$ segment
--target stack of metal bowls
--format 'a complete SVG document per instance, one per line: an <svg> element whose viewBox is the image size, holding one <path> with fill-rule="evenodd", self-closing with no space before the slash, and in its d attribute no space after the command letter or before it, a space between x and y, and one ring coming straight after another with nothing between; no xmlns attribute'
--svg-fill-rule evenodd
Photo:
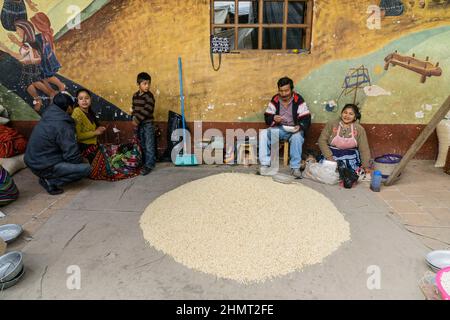
<svg viewBox="0 0 450 320"><path fill-rule="evenodd" d="M23 263L23 256L21 252L17 251L13 251L3 255L6 249L6 244L10 243L17 239L23 231L22 226L15 224L9 224L0 226L0 292L4 290L13 286L19 282L23 276L25 271Z"/></svg>
<svg viewBox="0 0 450 320"><path fill-rule="evenodd" d="M0 257L0 291L2 291L17 284L23 276L24 274L23 256L21 252L17 251L13 251L6 254Z"/></svg>

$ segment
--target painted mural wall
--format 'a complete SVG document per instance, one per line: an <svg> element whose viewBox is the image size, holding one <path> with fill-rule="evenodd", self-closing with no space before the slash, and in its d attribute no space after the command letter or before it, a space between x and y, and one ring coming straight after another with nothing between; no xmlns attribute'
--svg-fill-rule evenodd
<svg viewBox="0 0 450 320"><path fill-rule="evenodd" d="M306 54L242 51L238 54L223 55L222 68L216 73L212 68L210 60L210 0L95 0L33 1L19 1L27 10L27 21L39 12L48 15L55 41L53 51L61 67L55 75L70 91L82 86L91 89L98 98L97 112L110 120L126 120L131 106L131 95L136 91L135 76L142 71L148 72L153 76L152 89L157 100L156 120L166 122L168 110L180 111L177 57L183 58L187 115L190 121L201 120L208 122L262 122L265 106L276 90L276 81L285 74L295 80L297 90L305 97L313 114L313 123L323 123L335 116L339 106L356 100L362 109L362 123L379 124L426 124L436 110L450 93L450 1L430 0L401 1L351 0L316 0L314 5L312 47L311 54ZM10 54L2 53L0 57L0 102L10 109L14 120L33 120L40 117L32 109L33 101L28 90L20 82L23 66ZM0 51L19 54L23 34L7 30L4 25L0 27ZM66 24L74 14L68 7L76 5L82 13L81 28L70 30ZM376 19L371 5L394 4L380 20ZM3 9L13 0L0 0ZM59 90L57 80L49 86L54 90ZM7 19L7 11L2 10L2 22ZM41 33L35 25L36 34Z"/></svg>

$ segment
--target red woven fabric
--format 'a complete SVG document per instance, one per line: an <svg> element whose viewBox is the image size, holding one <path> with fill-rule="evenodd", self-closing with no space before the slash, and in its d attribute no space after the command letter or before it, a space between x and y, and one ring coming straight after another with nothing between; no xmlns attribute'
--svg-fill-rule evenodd
<svg viewBox="0 0 450 320"><path fill-rule="evenodd" d="M0 158L9 158L24 153L26 148L27 142L26 138L19 133L14 129L0 124Z"/></svg>

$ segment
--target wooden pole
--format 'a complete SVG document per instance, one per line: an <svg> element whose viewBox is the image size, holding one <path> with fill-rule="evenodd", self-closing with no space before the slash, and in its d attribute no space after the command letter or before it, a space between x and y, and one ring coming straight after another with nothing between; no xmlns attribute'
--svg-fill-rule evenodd
<svg viewBox="0 0 450 320"><path fill-rule="evenodd" d="M238 23L239 25L239 1L237 0L235 0L235 6L234 25L234 50L238 50L239 32Z"/></svg>
<svg viewBox="0 0 450 320"><path fill-rule="evenodd" d="M450 95L448 97L441 107L437 111L429 123L414 142L400 162L393 171L384 185L388 186L392 185L397 178L401 173L408 163L411 160L433 132L439 123L445 116L450 110Z"/></svg>
<svg viewBox="0 0 450 320"><path fill-rule="evenodd" d="M263 0L259 0L258 9L258 25L259 23L258 31L258 49L263 49L263 26L262 28L263 20L264 6L264 2Z"/></svg>
<svg viewBox="0 0 450 320"><path fill-rule="evenodd" d="M287 46L287 32L288 14L288 0L284 0L283 15L283 19L282 38L282 50L286 50Z"/></svg>

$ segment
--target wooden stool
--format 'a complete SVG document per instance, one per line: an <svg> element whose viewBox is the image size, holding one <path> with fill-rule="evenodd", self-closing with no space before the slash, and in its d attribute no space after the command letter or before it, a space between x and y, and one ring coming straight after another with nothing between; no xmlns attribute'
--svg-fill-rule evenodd
<svg viewBox="0 0 450 320"><path fill-rule="evenodd" d="M256 148L255 144L244 143L239 145L237 163L239 164L243 164L247 165L247 163L245 163L245 155L248 150L249 156L249 164L257 164Z"/></svg>
<svg viewBox="0 0 450 320"><path fill-rule="evenodd" d="M289 141L284 141L283 148L283 162L284 166L288 166L289 162Z"/></svg>

